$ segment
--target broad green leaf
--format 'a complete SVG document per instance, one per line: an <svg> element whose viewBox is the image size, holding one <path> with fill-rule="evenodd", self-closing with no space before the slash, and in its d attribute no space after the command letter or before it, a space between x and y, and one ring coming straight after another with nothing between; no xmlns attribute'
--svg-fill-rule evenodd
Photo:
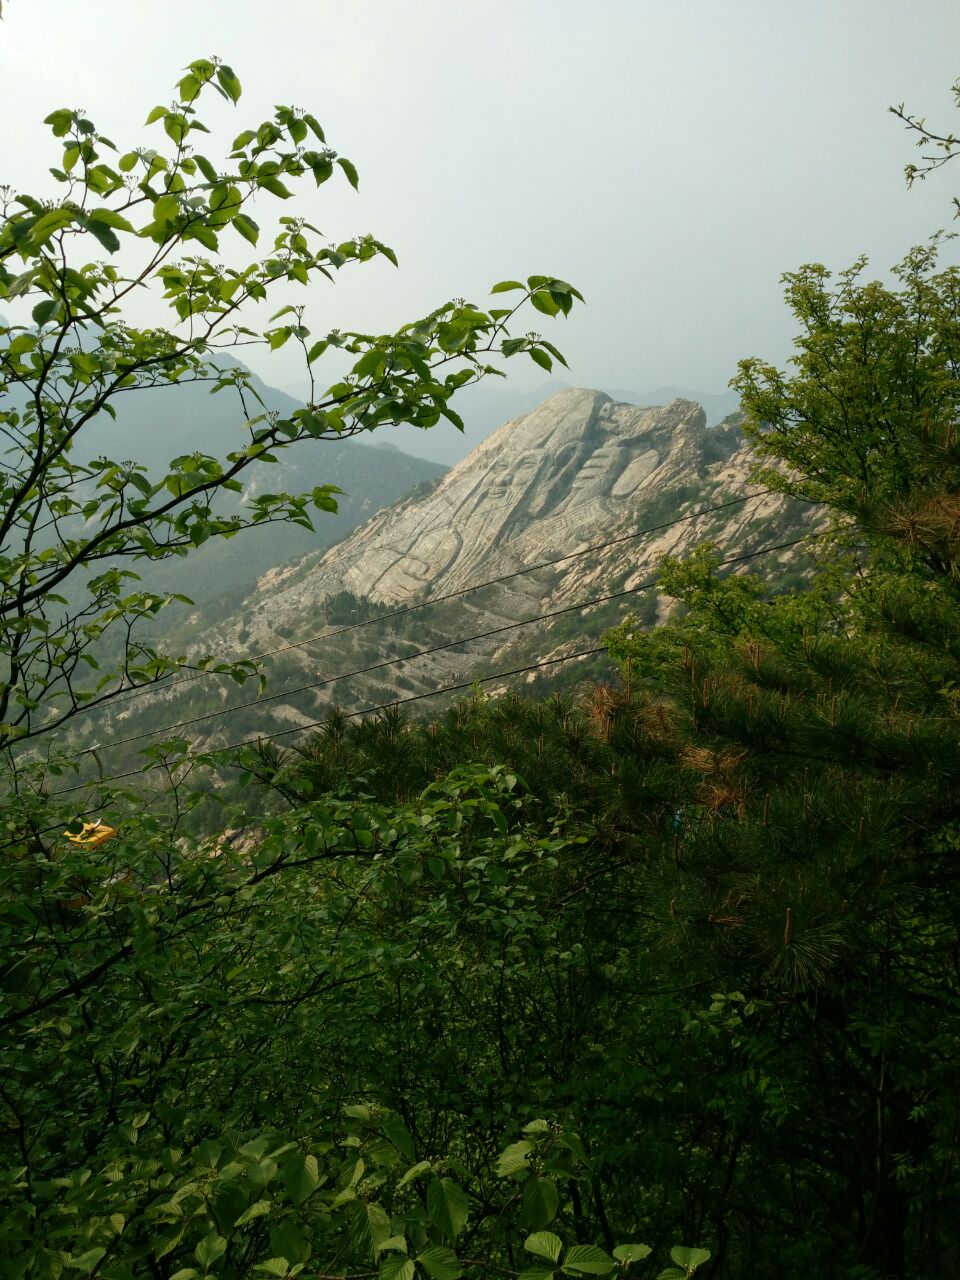
<svg viewBox="0 0 960 1280"><path fill-rule="evenodd" d="M390 1218L379 1204L357 1200L349 1207L348 1214L351 1244L356 1252L363 1255L375 1254L377 1244L390 1237Z"/></svg>
<svg viewBox="0 0 960 1280"><path fill-rule="evenodd" d="M36 335L24 333L19 335L9 342L6 348L7 354L14 357L24 354L36 348L37 344L37 339Z"/></svg>
<svg viewBox="0 0 960 1280"><path fill-rule="evenodd" d="M498 1177L506 1177L520 1171L529 1169L529 1158L535 1148L533 1143L524 1140L509 1145L503 1152L499 1159L496 1172Z"/></svg>
<svg viewBox="0 0 960 1280"><path fill-rule="evenodd" d="M201 84L199 79L191 73L187 73L178 83L179 99L181 103L191 103L199 96L201 89Z"/></svg>
<svg viewBox="0 0 960 1280"><path fill-rule="evenodd" d="M254 220L242 212L238 212L233 217L231 221L233 226L243 238L253 245L256 245L259 237L259 226Z"/></svg>
<svg viewBox="0 0 960 1280"><path fill-rule="evenodd" d="M57 232L79 220L78 210L58 207L43 214L33 225L31 229L31 238L34 244L39 246Z"/></svg>
<svg viewBox="0 0 960 1280"><path fill-rule="evenodd" d="M692 1275L694 1271L711 1257L710 1251L702 1248L694 1248L682 1246L673 1246L670 1254L672 1261L680 1267L685 1269L686 1275Z"/></svg>
<svg viewBox="0 0 960 1280"><path fill-rule="evenodd" d="M530 1235L524 1243L524 1248L529 1252L550 1262L556 1263L559 1259L562 1248L562 1242L559 1237L549 1232L541 1231Z"/></svg>
<svg viewBox="0 0 960 1280"><path fill-rule="evenodd" d="M529 353L534 362L547 371L552 371L552 361L549 355L543 350L536 347L531 347Z"/></svg>
<svg viewBox="0 0 960 1280"><path fill-rule="evenodd" d="M285 1257L279 1256L267 1260L254 1266L253 1270L265 1274L277 1277L284 1277L288 1275L290 1268L290 1263Z"/></svg>
<svg viewBox="0 0 960 1280"><path fill-rule="evenodd" d="M425 1249L418 1254L416 1260L424 1269L433 1280L457 1280L464 1271L452 1249L436 1246Z"/></svg>
<svg viewBox="0 0 960 1280"><path fill-rule="evenodd" d="M414 1280L416 1269L413 1261L401 1254L391 1254L382 1258L379 1265L379 1280Z"/></svg>
<svg viewBox="0 0 960 1280"><path fill-rule="evenodd" d="M513 280L506 280L498 283L493 286L490 291L491 294L497 294L510 291L519 290L526 290L526 286L521 282Z"/></svg>
<svg viewBox="0 0 960 1280"><path fill-rule="evenodd" d="M153 217L156 222L162 224L170 221L178 217L181 211L180 202L176 196L171 194L166 194L159 197L153 204Z"/></svg>
<svg viewBox="0 0 960 1280"><path fill-rule="evenodd" d="M651 1248L644 1244L623 1244L615 1247L613 1253L614 1258L620 1261L628 1263L645 1259L651 1252Z"/></svg>
<svg viewBox="0 0 960 1280"><path fill-rule="evenodd" d="M124 216L113 210L105 207L99 207L89 211L87 217L91 220L119 230L133 232L134 228Z"/></svg>
<svg viewBox="0 0 960 1280"><path fill-rule="evenodd" d="M44 119L43 123L50 125L55 136L62 137L68 133L73 120L73 113L69 109L63 108L55 111L51 113Z"/></svg>
<svg viewBox="0 0 960 1280"><path fill-rule="evenodd" d="M308 126L321 143L325 143L325 135L319 123L313 115L309 113L303 113L301 118Z"/></svg>
<svg viewBox="0 0 960 1280"><path fill-rule="evenodd" d="M593 1245L573 1245L564 1255L562 1266L564 1272L576 1274L597 1275L605 1275L616 1269L616 1262L604 1251Z"/></svg>
<svg viewBox="0 0 960 1280"><path fill-rule="evenodd" d="M242 88L239 80L231 68L226 65L222 65L217 69L216 76L217 82L226 95L236 104L242 93Z"/></svg>
<svg viewBox="0 0 960 1280"><path fill-rule="evenodd" d="M216 1231L211 1231L197 1246L194 1252L194 1256L198 1264L207 1272L213 1263L225 1254L227 1247L227 1240Z"/></svg>
<svg viewBox="0 0 960 1280"><path fill-rule="evenodd" d="M384 1134L398 1151L409 1159L413 1159L416 1153L413 1140L406 1126L398 1116L388 1116L383 1122L382 1127ZM319 495L322 500L326 496L322 491ZM318 495L316 490L314 496L315 502Z"/></svg>
<svg viewBox="0 0 960 1280"><path fill-rule="evenodd" d="M284 1161L280 1174L282 1183L295 1204L299 1205L316 1190L320 1181L316 1156L299 1152Z"/></svg>
<svg viewBox="0 0 960 1280"><path fill-rule="evenodd" d="M462 1189L448 1177L436 1178L429 1184L427 1192L427 1211L432 1222L448 1237L455 1238L466 1225L469 1214L468 1200Z"/></svg>
<svg viewBox="0 0 960 1280"><path fill-rule="evenodd" d="M359 183L357 171L354 165L347 158L339 157L336 162L342 169L352 187L357 191Z"/></svg>
<svg viewBox="0 0 960 1280"><path fill-rule="evenodd" d="M272 1205L272 1201L263 1199L255 1202L248 1208L236 1219L235 1226L240 1226L257 1218L265 1215L270 1212Z"/></svg>
<svg viewBox="0 0 960 1280"><path fill-rule="evenodd" d="M532 1177L524 1183L522 1198L524 1215L529 1226L536 1231L542 1230L554 1218L558 1207L558 1193L555 1183L548 1178Z"/></svg>
<svg viewBox="0 0 960 1280"><path fill-rule="evenodd" d="M553 317L560 313L561 309L560 305L556 302L550 293L544 290L537 290L531 296L530 300L535 309L549 316Z"/></svg>
<svg viewBox="0 0 960 1280"><path fill-rule="evenodd" d="M404 1254L408 1253L408 1242L405 1236L401 1235L394 1235L386 1238L378 1242L374 1247L374 1252L377 1254L384 1252L400 1252Z"/></svg>
<svg viewBox="0 0 960 1280"><path fill-rule="evenodd" d="M421 1176L425 1173L432 1171L432 1163L428 1160L422 1160L415 1164L409 1169L406 1172L397 1184L398 1190Z"/></svg>

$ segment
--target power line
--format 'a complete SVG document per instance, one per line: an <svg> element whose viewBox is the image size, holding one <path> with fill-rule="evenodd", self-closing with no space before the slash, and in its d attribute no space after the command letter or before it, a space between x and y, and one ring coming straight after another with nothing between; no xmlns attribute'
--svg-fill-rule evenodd
<svg viewBox="0 0 960 1280"><path fill-rule="evenodd" d="M119 746L169 733L249 708L317 689L362 675L525 627L570 613L652 589L658 581L655 577L635 587L595 597L588 600L545 612L530 618L506 624L363 667L318 681L208 712L171 724L148 730L80 751L78 755L90 754L96 751L105 751ZM800 537L757 552L721 561L720 566L761 554L792 547L807 539Z"/></svg>
<svg viewBox="0 0 960 1280"><path fill-rule="evenodd" d="M408 704L444 694L463 690L504 678L536 670L580 658L607 652L606 647L601 645L574 653L432 690L345 713L347 719L368 715L383 710ZM248 746L321 727L326 721L317 720L283 730L258 735L253 739L246 739L204 752L190 752L174 763L174 768L187 761L224 753ZM124 772L59 790L53 793L57 796L142 775L163 767L163 764L153 764L143 768Z"/></svg>
<svg viewBox="0 0 960 1280"><path fill-rule="evenodd" d="M756 493L700 509L670 521L655 525L596 544L437 596L328 631L303 640L279 646L249 656L249 661L256 661L334 638L342 634L382 622L472 593L560 563L662 531L683 523L769 495L772 491L762 490ZM174 689L207 676L220 676L228 673L210 670L199 670L190 675L186 675L166 683L161 680L126 691L109 700L113 704L122 703L152 692ZM100 707L101 703L79 709L78 714Z"/></svg>
<svg viewBox="0 0 960 1280"><path fill-rule="evenodd" d="M388 708L411 704L432 697L459 691L580 658L607 652L606 647L601 645L589 649L450 685L344 713L347 719L373 714ZM255 739L245 739L206 751L187 752L174 764L175 768L185 762L225 753L263 741L268 741L321 727L326 721L317 720L286 729L258 735ZM62 795L142 775L164 767L164 763L155 763L144 768L130 770L58 790L54 795ZM719 562L718 567L746 561L809 541L811 534L796 539L732 557ZM656 586L655 580L616 595L633 594ZM319 687L327 681L306 688ZM589 607L585 604L573 608Z"/></svg>

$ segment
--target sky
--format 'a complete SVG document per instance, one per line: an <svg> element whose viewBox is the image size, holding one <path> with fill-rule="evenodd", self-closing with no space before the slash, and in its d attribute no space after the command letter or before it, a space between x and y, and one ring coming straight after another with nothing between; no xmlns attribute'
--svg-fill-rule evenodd
<svg viewBox="0 0 960 1280"><path fill-rule="evenodd" d="M457 295L483 305L494 280L540 273L573 281L588 301L565 321L529 320L566 353L572 385L637 390L668 386L720 392L746 355L785 362L794 328L781 296L780 273L814 260L838 270L865 252L879 275L952 217L951 197L960 189L960 160L907 192L902 169L916 154L912 139L886 108L902 101L943 133L960 127L950 88L960 74L960 4L951 0L661 0L284 0L284 4L228 0L5 0L0 33L0 92L3 102L0 181L42 196L57 193L46 169L59 155L41 119L56 106L80 107L124 149L150 140L143 122L152 105L169 102L173 85L189 59L216 54L233 66L245 88L238 107L211 106L212 148L284 102L307 108L323 122L329 142L360 169L359 194L342 181L308 193L300 208L333 240L370 230L397 251L400 271L380 262L305 293L311 327L386 331ZM248 360L273 386L300 386L301 372L288 348ZM525 363L510 384L525 395L547 379Z"/></svg>

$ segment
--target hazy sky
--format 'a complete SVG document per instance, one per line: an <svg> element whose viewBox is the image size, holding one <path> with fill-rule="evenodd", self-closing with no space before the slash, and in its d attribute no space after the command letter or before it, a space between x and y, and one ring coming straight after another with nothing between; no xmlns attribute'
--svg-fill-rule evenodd
<svg viewBox="0 0 960 1280"><path fill-rule="evenodd" d="M229 137L283 101L309 108L323 121L330 142L360 169L360 195L333 181L307 199L307 212L332 239L371 230L399 252L401 271L379 264L310 293L312 327L390 328L457 294L482 303L493 280L536 272L562 276L579 286L589 305L566 322L530 321L566 351L576 385L643 390L668 383L701 390L722 390L743 355L785 359L793 326L780 299L779 273L813 259L840 268L864 251L880 271L951 218L950 197L960 189L960 162L907 193L901 173L914 145L886 107L902 100L933 123L960 132L949 88L960 73L960 5L954 0L643 0L176 0L5 0L0 36L0 91L3 101L0 180L39 194L55 194L45 168L59 157L41 118L57 105L80 106L123 148L151 138L142 121L191 58L217 53L234 66L246 89L238 107L211 105L212 121ZM251 363L276 386L295 383L299 372L287 350ZM541 377L532 365L516 370L525 389Z"/></svg>

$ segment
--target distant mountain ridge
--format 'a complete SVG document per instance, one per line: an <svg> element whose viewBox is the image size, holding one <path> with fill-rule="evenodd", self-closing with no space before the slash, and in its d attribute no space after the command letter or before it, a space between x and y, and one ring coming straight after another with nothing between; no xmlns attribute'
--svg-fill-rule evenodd
<svg viewBox="0 0 960 1280"><path fill-rule="evenodd" d="M646 626L661 620L672 606L649 590L516 628L518 622L636 588L651 579L663 554L683 554L708 538L729 554L747 553L811 530L810 517L771 493L675 524L680 517L753 493L750 449L736 421L708 429L701 406L681 399L657 408L626 404L592 390L564 390L528 414L506 423L428 490L388 506L334 547L264 573L247 601L203 634L201 613L190 619L195 649L243 656L281 649L266 663L270 681L265 700L189 729L210 745L318 720L333 705L351 710L416 695L597 645L604 630L631 612ZM151 724L170 724L249 701L251 694L200 681L145 699ZM803 571L796 551L784 551L750 566L779 578ZM366 623L377 614L420 601L425 607L384 622ZM506 580L448 601L431 599L500 577ZM143 723L143 707L131 707L122 718L132 724ZM527 572L533 566L591 548L590 552ZM337 679L364 666L375 670ZM414 658L421 648L441 651Z"/></svg>

